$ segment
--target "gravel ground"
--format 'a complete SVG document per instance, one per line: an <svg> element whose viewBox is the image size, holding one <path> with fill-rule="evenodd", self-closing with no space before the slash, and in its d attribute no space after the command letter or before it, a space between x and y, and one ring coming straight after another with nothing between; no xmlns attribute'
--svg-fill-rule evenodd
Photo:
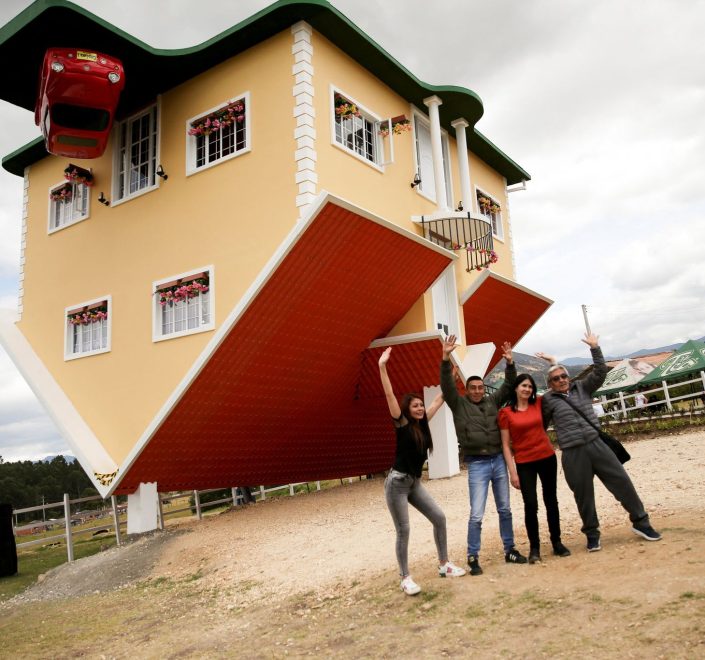
<svg viewBox="0 0 705 660"><path fill-rule="evenodd" d="M262 596L289 595L358 579L361 574L384 574L395 582L394 530L383 496L382 478L352 482L329 490L270 500L201 520L177 519L164 531L146 535L128 544L54 569L16 601L46 600L114 590L148 579L182 580L197 575L201 583L227 594L228 605ZM673 515L691 511L701 516L705 499L705 431L628 443L633 459L626 465L657 530ZM464 564L466 527L468 511L466 471L449 479L427 481L425 485L447 515L450 557L457 563ZM413 574L433 564L435 552L430 524L413 509L411 515L410 566ZM563 478L559 475L559 499L565 543L580 551L584 545L574 501ZM622 508L596 479L596 494L603 533L603 547L610 548L610 527L628 526L628 519ZM484 569L503 562L497 517L490 496L484 520L481 557ZM524 554L528 553L520 493L512 488L512 507L517 545ZM229 589L240 582L248 587L233 596ZM547 546L546 522L540 520Z"/></svg>

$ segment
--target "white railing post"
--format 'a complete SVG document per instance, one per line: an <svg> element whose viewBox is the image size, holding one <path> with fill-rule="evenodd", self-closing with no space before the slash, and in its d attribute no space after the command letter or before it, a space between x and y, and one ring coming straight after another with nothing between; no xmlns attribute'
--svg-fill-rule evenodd
<svg viewBox="0 0 705 660"><path fill-rule="evenodd" d="M623 415L626 416L626 404L624 398L623 392L619 390L618 395L620 400L620 404L621 410Z"/></svg>
<svg viewBox="0 0 705 660"><path fill-rule="evenodd" d="M197 519L200 520L202 519L202 515L199 494L197 490L193 490Z"/></svg>
<svg viewBox="0 0 705 660"><path fill-rule="evenodd" d="M263 485L260 485L260 492L261 500L265 500L265 489Z"/></svg>
<svg viewBox="0 0 705 660"><path fill-rule="evenodd" d="M114 527L117 547L121 546L121 536L119 520L119 516L116 496L112 494L111 499L112 511L113 515Z"/></svg>
<svg viewBox="0 0 705 660"><path fill-rule="evenodd" d="M320 481L316 481L316 488L319 492L321 489L321 483Z"/></svg>
<svg viewBox="0 0 705 660"><path fill-rule="evenodd" d="M673 407L671 401L668 389L668 386L665 380L663 380L662 385L664 393L664 398L666 402L667 406L667 407L671 412L673 411Z"/></svg>
<svg viewBox="0 0 705 660"><path fill-rule="evenodd" d="M74 561L74 557L71 524L71 516L69 495L65 492L64 497L64 503L65 531L67 547L67 556L70 563Z"/></svg>
<svg viewBox="0 0 705 660"><path fill-rule="evenodd" d="M231 493L233 504L233 506L237 506L238 504L237 490L236 486L231 488Z"/></svg>
<svg viewBox="0 0 705 660"><path fill-rule="evenodd" d="M293 484L289 484L289 492L290 496L293 496L294 494L294 488Z"/></svg>
<svg viewBox="0 0 705 660"><path fill-rule="evenodd" d="M703 393L705 393L705 371L700 371L700 375L703 386ZM705 404L705 399L703 401Z"/></svg>

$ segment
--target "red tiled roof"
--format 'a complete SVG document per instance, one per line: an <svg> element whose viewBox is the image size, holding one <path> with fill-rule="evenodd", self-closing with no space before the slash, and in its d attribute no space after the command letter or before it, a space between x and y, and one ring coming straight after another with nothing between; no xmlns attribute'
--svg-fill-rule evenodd
<svg viewBox="0 0 705 660"><path fill-rule="evenodd" d="M551 305L553 301L493 272L486 270L472 287L467 290L461 298L462 309L465 327L466 341L468 345L493 342L497 348L487 369L488 373L501 359L501 344L507 340L515 346L526 333Z"/></svg>
<svg viewBox="0 0 705 660"><path fill-rule="evenodd" d="M450 262L450 254L382 221L355 212L343 203L328 201L299 236L249 301L227 321L219 341L181 393L117 484L116 493L132 492L141 482L157 481L159 491L307 481L376 472L389 467L394 453L394 436L384 398L361 376L374 358L367 349L371 341L386 335ZM436 370L441 349L437 342L433 351ZM394 368L401 374L404 360L397 360Z"/></svg>

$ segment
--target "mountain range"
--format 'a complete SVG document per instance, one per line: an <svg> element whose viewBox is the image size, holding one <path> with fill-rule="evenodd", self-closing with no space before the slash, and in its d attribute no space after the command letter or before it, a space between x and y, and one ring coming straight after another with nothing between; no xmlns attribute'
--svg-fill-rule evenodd
<svg viewBox="0 0 705 660"><path fill-rule="evenodd" d="M513 355L517 368L518 373L529 373L535 380L540 390L547 387L545 376L548 366L545 361L530 355L514 351ZM618 360L663 352L674 351L681 347L683 342L649 349L642 349L623 356L616 357L606 356L606 360ZM591 359L587 357L572 357L559 361L565 366L572 377L578 374L586 365L591 364ZM495 387L501 386L504 375L504 362L503 360L489 373L485 379L486 384ZM705 336L695 341L705 342Z"/></svg>
<svg viewBox="0 0 705 660"><path fill-rule="evenodd" d="M606 356L605 360L619 360L627 358L632 358L664 352L674 351L680 348L684 342L648 349L641 349L626 355L618 356ZM561 364L568 366L573 365L581 365L581 366L592 363L590 358L576 357L571 357L561 360ZM705 342L705 336L694 341Z"/></svg>

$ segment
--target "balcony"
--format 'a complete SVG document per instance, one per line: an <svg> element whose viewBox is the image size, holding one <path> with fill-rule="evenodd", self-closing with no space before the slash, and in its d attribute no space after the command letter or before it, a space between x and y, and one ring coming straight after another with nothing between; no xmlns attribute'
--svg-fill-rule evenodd
<svg viewBox="0 0 705 660"><path fill-rule="evenodd" d="M493 247L492 225L487 219L472 215L468 212L455 212L451 211L425 216L415 217L414 221L422 227L424 238L444 248L457 252L464 252L466 256L466 272L479 271L487 268L498 259Z"/></svg>

